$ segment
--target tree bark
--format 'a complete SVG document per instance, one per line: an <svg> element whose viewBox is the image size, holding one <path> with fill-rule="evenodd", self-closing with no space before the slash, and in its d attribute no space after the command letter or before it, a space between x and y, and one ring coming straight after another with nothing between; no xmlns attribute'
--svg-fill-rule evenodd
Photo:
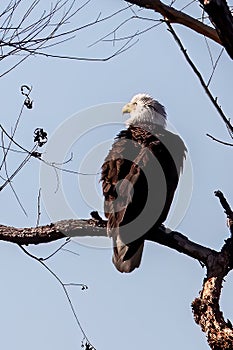
<svg viewBox="0 0 233 350"><path fill-rule="evenodd" d="M202 331L206 333L208 343L212 350L220 350L233 349L233 328L231 323L229 320L225 321L219 306L220 294L221 296L222 283L224 278L232 268L232 239L228 239L220 252L213 259L213 256L209 256L207 263L207 276L204 281L202 290L199 297L194 300L192 304L192 307L196 323L201 326Z"/></svg>

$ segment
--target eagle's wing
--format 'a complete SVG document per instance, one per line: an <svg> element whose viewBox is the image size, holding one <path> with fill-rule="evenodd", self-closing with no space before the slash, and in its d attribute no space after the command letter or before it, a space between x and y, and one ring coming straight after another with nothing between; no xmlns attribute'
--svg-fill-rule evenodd
<svg viewBox="0 0 233 350"><path fill-rule="evenodd" d="M146 199L144 195L140 196L140 205L134 208L135 196L139 185L141 189L146 188L145 195L147 191L146 179L145 179L140 166L143 158L145 159L145 152L146 148L133 141L128 139L122 132L114 143L102 167L102 176L101 176L103 192L105 199L104 208L105 214L108 219L107 230L109 236L113 238L113 262L117 269L122 272L130 272L140 265L144 242L143 240L131 237L129 232L125 235L122 231L121 225L126 225L137 217L138 213L142 210Z"/></svg>
<svg viewBox="0 0 233 350"><path fill-rule="evenodd" d="M132 127L119 134L103 164L101 177L103 192L105 198L105 202L104 206L105 214L108 219L107 229L108 235L112 237L114 245L113 258L113 262L117 269L122 272L130 272L140 265L144 242L143 235L147 232L144 227L145 223L152 218L154 221L150 227L153 229L157 226L161 225L165 220L171 205L178 182L180 170L182 167L185 150L183 142L178 136L162 129L161 133L152 134L147 130L137 127ZM135 220L141 213L149 197L148 193L150 193L152 200L147 210L146 216L139 224L141 232L141 237L135 237L135 230L127 229L127 225ZM176 151L175 160L173 159L174 148ZM148 185L148 174L150 179Z"/></svg>

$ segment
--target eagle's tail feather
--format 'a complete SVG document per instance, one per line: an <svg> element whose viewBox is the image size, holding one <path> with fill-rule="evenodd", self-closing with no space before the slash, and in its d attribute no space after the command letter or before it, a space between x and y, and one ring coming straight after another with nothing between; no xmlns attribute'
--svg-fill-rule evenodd
<svg viewBox="0 0 233 350"><path fill-rule="evenodd" d="M120 238L120 235L117 235L116 239L112 239L114 240L113 257L112 259L115 266L120 272L124 272L128 273L133 271L134 269L139 267L141 261L144 244L144 241L139 241L141 242L136 241L128 244L124 244Z"/></svg>

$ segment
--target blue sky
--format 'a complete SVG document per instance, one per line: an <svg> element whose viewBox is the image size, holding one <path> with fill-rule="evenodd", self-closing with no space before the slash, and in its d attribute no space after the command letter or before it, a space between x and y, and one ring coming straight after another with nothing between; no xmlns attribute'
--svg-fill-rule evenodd
<svg viewBox="0 0 233 350"><path fill-rule="evenodd" d="M14 125L23 101L20 91L21 84L32 85L33 110L24 110L16 136L17 141L26 147L31 148L34 128L43 127L50 136L73 116L77 116L77 122L83 123L81 111L101 105L114 106L108 121L116 121L113 126L101 128L71 145L67 152L74 152L73 160L67 167L77 170L88 152L103 141L111 142L124 120L120 106L131 99L134 94L141 92L148 93L165 105L169 120L186 142L193 170L193 184L191 201L185 216L177 229L194 241L218 250L228 234L222 209L213 194L214 190L221 189L232 203L233 193L231 182L232 164L232 150L210 140L204 134L209 133L220 139L227 140L228 134L222 122L183 57L166 26L163 24L140 36L136 44L126 52L106 62L85 62L32 57L0 79L2 104L1 123L8 130ZM140 269L128 275L118 273L111 262L111 249L96 248L98 244L94 238L92 248L89 240L81 244L70 244L68 248L79 254L79 256L63 251L49 261L49 265L64 282L86 283L89 287L86 292L76 288L70 289L71 297L81 323L88 337L98 350L114 350L131 348L137 350L151 346L163 350L174 348L208 350L204 334L194 322L190 304L200 291L205 271L198 262L171 250L151 243L146 244ZM2 332L0 343L2 348L9 350L16 347L20 349L79 349L82 335L74 319L62 289L51 275L37 263L29 258L16 245L1 242L1 311L0 325ZM14 180L13 185L28 215L23 214L9 186L1 194L1 223L18 227L34 226L37 218L37 201L40 184L40 163L32 159ZM130 11L78 34L75 39L53 49L53 52L92 57L106 57L116 50L111 43L101 42L93 47L87 47L115 27L125 18L131 15ZM231 61L224 52L220 60L211 85L211 89L229 118L231 116L232 92ZM204 38L187 29L175 26L185 46L207 80L211 73L211 64ZM77 185L81 180L75 176L63 175L61 185L76 217L89 217L90 205L85 205ZM93 20L101 10L103 16L126 5L123 1L102 1L93 2L76 17L79 24ZM221 303L226 318L233 319L233 309L231 299L233 281L231 275L226 278ZM60 242L29 248L37 256L45 256L55 250ZM135 20L130 22L120 31L125 35L144 28L145 24ZM42 206L41 224L51 223L52 219L45 202ZM12 155L9 159L9 169L13 171L21 156ZM216 44L209 42L213 56L217 58L221 48ZM99 125L102 117L98 113L93 113L93 125ZM11 63L9 58L1 63L2 72ZM105 155L108 151L109 144L104 144L101 150ZM97 177L93 177L94 186L98 187ZM197 12L195 3L189 11ZM81 192L90 191L87 184ZM182 3L177 1L177 8L182 8ZM151 16L150 12L142 12L146 15ZM54 187L57 178L54 174ZM55 210L58 204L54 199Z"/></svg>

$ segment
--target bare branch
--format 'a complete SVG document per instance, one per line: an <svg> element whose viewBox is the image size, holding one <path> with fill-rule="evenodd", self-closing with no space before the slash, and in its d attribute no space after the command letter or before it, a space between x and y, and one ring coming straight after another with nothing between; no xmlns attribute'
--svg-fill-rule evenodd
<svg viewBox="0 0 233 350"><path fill-rule="evenodd" d="M41 188L39 188L38 196L37 201L37 216L36 227L38 227L40 222L41 212Z"/></svg>
<svg viewBox="0 0 233 350"><path fill-rule="evenodd" d="M233 212L229 204L223 194L220 190L218 190L214 192L215 196L218 197L221 204L223 208L224 209L227 216L229 218L232 220L233 220Z"/></svg>
<svg viewBox="0 0 233 350"><path fill-rule="evenodd" d="M97 226L88 220L62 220L54 224L52 223L48 225L36 227L28 228L19 228L11 227L0 225L0 240L8 241L14 243L22 245L37 244L51 242L62 238L80 236L78 237L91 236L97 236L101 237L106 236L106 229L102 227Z"/></svg>
<svg viewBox="0 0 233 350"><path fill-rule="evenodd" d="M223 278L233 267L233 258L232 239L227 240L220 252L214 250L198 244L189 240L186 236L178 232L172 231L162 226L161 227L148 233L144 238L147 240L164 245L193 258L197 260L207 267L207 277L204 281L203 288L199 297L194 300L192 305L195 321L201 326L203 331L207 334L209 343L212 349L232 349L233 345L233 330L229 326L229 322L225 322L219 306L219 302ZM53 241L61 238L74 237L93 236L106 237L106 222L95 212L90 220L63 220L53 224L34 228L23 228L21 229L0 225L0 240L5 240L23 245L44 243ZM73 307L66 288L74 284L64 284L45 264L41 258L40 263L50 271L62 286L71 307L73 314L77 316ZM66 243L66 242L60 246L59 251ZM78 319L76 320L80 326Z"/></svg>
<svg viewBox="0 0 233 350"><path fill-rule="evenodd" d="M106 221L93 218L88 220L81 219L77 220L72 219L68 220L62 220L48 225L30 228L17 228L0 225L0 240L8 241L22 245L37 244L55 241L62 238L73 237L83 237L87 236L96 237L107 237L106 228ZM184 254L185 254L206 264L209 255L215 252L211 249L203 246L191 241L181 233L160 227L156 231L154 230L145 236L146 240L161 244Z"/></svg>
<svg viewBox="0 0 233 350"><path fill-rule="evenodd" d="M217 32L222 43L230 57L233 59L233 17L229 7L226 0L199 0L203 7L206 13L208 13L209 17Z"/></svg>
<svg viewBox="0 0 233 350"><path fill-rule="evenodd" d="M138 6L153 10L160 13L163 17L171 23L181 24L193 30L198 33L203 35L209 38L217 43L223 45L215 29L212 28L206 25L194 18L165 4L159 0L132 0L127 2L138 5Z"/></svg>
<svg viewBox="0 0 233 350"><path fill-rule="evenodd" d="M233 144L231 143L226 142L218 139L211 135L207 133L206 136L210 137L212 140L227 146L233 146Z"/></svg>
<svg viewBox="0 0 233 350"><path fill-rule="evenodd" d="M28 252L25 248L20 245L19 246L23 251L23 252L31 258L35 260L39 263L55 278L62 288L67 300L74 317L77 324L83 336L83 338L90 347L90 349L96 350L89 340L83 328L76 312L70 296L68 292L67 287L72 286L77 286L81 287L82 290L86 290L88 288L85 284L75 283L64 283L52 269L41 259L35 256Z"/></svg>
<svg viewBox="0 0 233 350"><path fill-rule="evenodd" d="M128 5L104 17L100 14L92 20L80 26L71 26L71 19L74 24L79 22L76 17L92 0L83 1L80 5L80 1L70 0L58 0L48 9L42 10L41 15L37 16L35 22L34 12L38 11L39 5L43 1L37 0L33 1L25 11L23 16L17 16L22 0L15 0L11 2L11 6L7 6L2 12L0 16L0 60L15 56L14 64L10 63L10 67L0 74L1 77L8 73L16 67L27 58L32 55L38 55L46 57L50 57L74 60L89 61L106 61L128 50L132 45L131 40L125 44L113 53L105 57L83 57L78 54L73 56L49 52L48 49L72 39L74 39L77 33L101 23L109 20L125 11L130 10Z"/></svg>
<svg viewBox="0 0 233 350"><path fill-rule="evenodd" d="M214 98L214 97L211 92L204 80L201 74L189 56L181 41L174 30L169 21L166 21L167 24L169 29L175 40L179 46L186 60L199 80L210 100L216 109L218 113L226 125L227 129L232 133L233 133L233 127L230 122L228 118L225 115L221 108L217 102L217 98Z"/></svg>
<svg viewBox="0 0 233 350"><path fill-rule="evenodd" d="M213 65L212 72L208 81L206 85L209 86L214 75L214 73L216 69L220 59L224 51L224 48L222 48L214 64L212 57L211 57L212 67ZM210 53L210 50L208 46L207 46L209 51ZM205 37L206 42L207 44L207 40ZM211 53L209 54L211 55Z"/></svg>
<svg viewBox="0 0 233 350"><path fill-rule="evenodd" d="M226 1L227 0L209 0L207 1L203 0L199 0L203 7L205 11L209 16L209 18L216 30L206 25L186 14L171 7L163 3L159 0L131 0L130 3L138 5L138 6L153 10L160 13L167 20L171 23L178 23L183 25L211 39L220 44L224 47L231 58L233 59L233 43L232 39L233 35L233 17L230 9Z"/></svg>
<svg viewBox="0 0 233 350"><path fill-rule="evenodd" d="M34 153L32 152L37 148L35 147L34 147L31 152L31 154L28 154L25 158L20 164L14 172L8 177L7 178L5 182L0 186L0 192L9 184L10 184L12 180L20 171L26 164L30 159L32 155L30 155Z"/></svg>
<svg viewBox="0 0 233 350"><path fill-rule="evenodd" d="M67 238L64 243L61 244L60 247L59 247L52 253L48 256L44 258L40 258L39 257L40 261L44 261L48 260L54 256L60 251L68 244L69 244L71 240L69 239L71 238Z"/></svg>
<svg viewBox="0 0 233 350"><path fill-rule="evenodd" d="M220 252L209 255L206 265L207 269L207 276L204 280L202 291L200 292L200 296L193 301L192 306L195 322L201 326L202 331L206 333L208 342L212 350L224 350L233 348L233 328L231 323L229 320L225 321L219 305L220 297L224 278L233 268L233 245L232 238L228 238L225 242ZM219 199L221 204L230 220L230 230L233 234L233 213L226 199L221 191L216 191L215 194Z"/></svg>
<svg viewBox="0 0 233 350"><path fill-rule="evenodd" d="M224 350L233 348L233 328L230 321L225 321L222 313L220 309L219 302L221 293L222 285L224 278L232 268L232 239L228 239L222 249L221 252L214 256L209 256L207 267L207 277L204 281L202 291L200 292L200 296L193 301L192 306L195 322L201 326L202 331L206 333L208 342L212 350Z"/></svg>
<svg viewBox="0 0 233 350"><path fill-rule="evenodd" d="M8 181L9 184L15 197L25 216L28 216L26 211L21 202L18 195L17 194L9 177L7 165L5 154L5 153L9 151L9 147L6 148L4 144L4 137L3 132L1 132L2 146L4 158L5 158L4 165L6 177L5 184Z"/></svg>

